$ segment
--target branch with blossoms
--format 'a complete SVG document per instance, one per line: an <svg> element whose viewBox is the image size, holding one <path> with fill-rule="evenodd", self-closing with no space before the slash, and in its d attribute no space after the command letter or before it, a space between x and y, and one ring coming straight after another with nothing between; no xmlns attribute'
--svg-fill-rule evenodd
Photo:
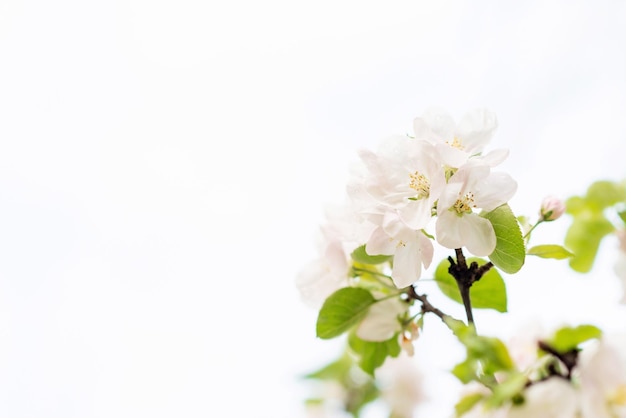
<svg viewBox="0 0 626 418"><path fill-rule="evenodd" d="M503 274L516 274L524 267L527 255L551 259L567 259L575 271L589 271L602 239L617 231L623 231L626 223L626 188L624 184L605 182L594 183L583 197L572 197L566 203L551 196L542 201L534 224L529 218L515 215L508 203L517 190L517 183L508 174L496 169L508 156L508 150L485 150L497 127L496 115L484 108L469 112L457 125L445 112L431 110L414 120L414 136L389 136L376 151L360 150L360 159L347 186L347 203L328 215L328 222L321 227L322 240L319 258L304 268L296 281L304 302L319 310L315 333L321 340L346 336L347 346L342 358L309 375L309 379L332 383L339 394L341 409L357 417L369 402L387 399L391 417L411 417L414 406L422 400L419 390L409 390L399 399L384 391L394 384L380 385L378 381L393 364L413 355L415 342L423 332L424 316L438 316L466 350L466 359L452 368L452 374L471 389L454 406L456 416L530 411L543 401L540 394L556 380L575 392L584 384L581 374L587 373L580 353L590 342L602 339L602 331L595 326L586 324L554 330L536 339L534 361L526 365L516 364L506 344L498 338L479 335L474 318L474 309L490 309L503 313L507 311L507 294ZM465 320L454 318L432 304L420 288L420 279L433 264L435 281L442 294L465 307ZM566 212L574 219L563 244L530 245L532 233L540 226L558 219ZM436 246L451 253L434 267L433 262ZM319 409L325 405L325 396L311 399L310 406ZM623 404L626 408L626 367L622 388ZM415 380L404 380L403 387L415 387ZM626 255L626 233L621 233L621 243ZM615 221L606 215L609 209L618 214ZM579 414L585 408L576 406L574 413Z"/></svg>

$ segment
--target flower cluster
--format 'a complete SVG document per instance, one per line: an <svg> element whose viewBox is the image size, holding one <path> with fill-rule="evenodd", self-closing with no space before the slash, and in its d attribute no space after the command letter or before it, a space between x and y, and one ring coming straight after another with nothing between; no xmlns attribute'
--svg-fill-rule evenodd
<svg viewBox="0 0 626 418"><path fill-rule="evenodd" d="M591 185L584 196L574 196L565 201L550 195L542 200L534 224L528 217L515 215L508 204L518 185L509 175L496 169L508 156L508 150L485 151L498 125L494 113L482 108L467 113L458 123L442 110L430 110L414 119L412 135L387 137L376 151L361 150L347 187L346 204L327 212L327 221L320 229L319 257L301 270L296 281L302 300L319 310L316 326L317 336L323 340L347 335L347 346L342 358L307 376L332 390L322 398L311 399L309 413L322 414L338 409L357 417L367 403L380 398L395 417L408 418L424 397L414 370L408 374L407 360L415 354L414 342L423 335L424 316L436 315L466 350L466 357L450 370L464 386L465 393L454 407L456 417L514 418L519 417L626 417L626 340L617 342L604 337L601 329L593 325L564 326L549 335L524 332L519 340L508 345L498 338L478 334L473 309L489 309L507 313L507 289L501 272L515 275L524 266L527 256L569 261L570 268L581 273L590 271L603 238L618 235L620 253L614 270L626 285L626 183L599 181ZM442 294L465 307L466 321L454 318L430 303L419 280L433 263L436 245L451 252L432 269L432 277ZM531 246L531 233L540 225L552 223L566 214L573 218L563 244L543 244Z"/></svg>

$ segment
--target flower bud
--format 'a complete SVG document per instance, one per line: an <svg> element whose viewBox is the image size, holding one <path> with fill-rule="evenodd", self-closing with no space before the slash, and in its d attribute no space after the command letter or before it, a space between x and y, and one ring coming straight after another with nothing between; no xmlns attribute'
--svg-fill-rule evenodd
<svg viewBox="0 0 626 418"><path fill-rule="evenodd" d="M556 197L552 196L548 196L543 200L539 214L542 221L553 221L561 217L565 210L565 203L560 199Z"/></svg>

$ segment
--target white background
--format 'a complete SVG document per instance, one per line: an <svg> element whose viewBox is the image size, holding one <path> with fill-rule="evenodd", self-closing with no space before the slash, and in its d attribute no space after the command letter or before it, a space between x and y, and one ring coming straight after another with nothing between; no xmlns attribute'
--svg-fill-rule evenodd
<svg viewBox="0 0 626 418"><path fill-rule="evenodd" d="M474 106L487 106L498 114L500 127L490 147L511 149L510 158L502 165L520 184L511 205L518 214L534 215L544 194L579 195L594 179L623 179L626 150L626 7L619 1L490 2L434 1L231 1L2 1L0 8L0 417L300 417L307 388L298 377L338 355L342 343L318 341L314 336L315 313L300 302L293 280L299 269L316 255L315 238L325 204L341 202L348 168L360 147L374 148L385 135L410 132L412 119L433 104L448 109L457 119ZM614 240L590 277L569 273L564 262L529 260L528 269L508 278L510 314L501 316L479 311L476 321L485 333L510 333L529 318L541 318L546 324L592 322L618 331L626 312L616 304L622 290L612 273ZM417 344L415 360L429 377L426 390L434 397L421 416L448 416L447 401L454 399L454 381L439 375L454 364L457 352L448 332L434 318ZM537 242L561 242L568 220L548 225L534 236ZM432 284L425 281L422 289L460 318L462 310L437 298Z"/></svg>

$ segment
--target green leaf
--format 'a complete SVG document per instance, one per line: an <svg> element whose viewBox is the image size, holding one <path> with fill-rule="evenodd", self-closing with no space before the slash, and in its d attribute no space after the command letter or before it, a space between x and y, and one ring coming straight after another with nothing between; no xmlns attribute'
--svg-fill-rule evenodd
<svg viewBox="0 0 626 418"><path fill-rule="evenodd" d="M575 349L578 345L591 339L598 338L602 335L602 331L595 326L586 324L573 327L565 327L558 330L555 334L550 342L551 347L557 351L563 353Z"/></svg>
<svg viewBox="0 0 626 418"><path fill-rule="evenodd" d="M466 325L461 321L445 316L444 321L453 332L458 339L466 348L466 359L453 368L452 372L462 383L466 384L474 380L484 383L484 381L491 381L495 382L495 373L503 371L507 372L511 372L515 371L515 366L512 360L505 344L497 338L476 335L474 325Z"/></svg>
<svg viewBox="0 0 626 418"><path fill-rule="evenodd" d="M590 271L593 266L594 261L602 239L614 230L614 226L604 216L601 212L595 212L591 210L586 210L577 215L567 232L564 242L566 247L572 250L574 256L570 258L569 264L572 269L578 272L584 273Z"/></svg>
<svg viewBox="0 0 626 418"><path fill-rule="evenodd" d="M532 247L528 250L527 255L534 255L542 258L561 259L569 258L574 256L574 254L570 252L562 246L558 245L540 245Z"/></svg>
<svg viewBox="0 0 626 418"><path fill-rule="evenodd" d="M465 396L458 401L455 406L456 417L459 418L463 415L468 412L486 396L480 393L472 393L474 394L469 394Z"/></svg>
<svg viewBox="0 0 626 418"><path fill-rule="evenodd" d="M467 359L462 362L454 366L452 373L458 380L464 384L467 384L477 379L477 365L475 360Z"/></svg>
<svg viewBox="0 0 626 418"><path fill-rule="evenodd" d="M309 373L304 376L305 379L330 380L341 380L343 376L347 375L351 367L353 367L353 362L351 358L346 354L340 357L340 358L317 370L313 372Z"/></svg>
<svg viewBox="0 0 626 418"><path fill-rule="evenodd" d="M356 249L352 252L351 256L353 260L359 263L368 264L380 264L385 262L391 259L391 256L387 255L371 255L367 254L365 248L365 244Z"/></svg>
<svg viewBox="0 0 626 418"><path fill-rule="evenodd" d="M400 353L401 349L398 340L397 334L387 341L376 342L361 340L354 331L349 336L348 343L350 347L359 358L358 363L362 370L373 376L376 369L382 365L388 356L397 357Z"/></svg>
<svg viewBox="0 0 626 418"><path fill-rule="evenodd" d="M486 405L493 408L497 408L521 395L528 381L527 377L524 373L516 372L515 373L509 374L504 381L498 382L500 383L494 387L493 394L486 400Z"/></svg>
<svg viewBox="0 0 626 418"><path fill-rule="evenodd" d="M491 268L488 272L484 274L480 280L474 283L470 289L470 296L473 308L482 309L493 309L499 312L507 312L507 300L506 287L503 279L499 273L495 268ZM442 260L438 266L435 272L434 278L441 291L449 298L461 304L463 304L455 278L448 271L450 264L448 260ZM480 266L486 264L485 260L478 258L467 258L468 266L472 261L476 261Z"/></svg>
<svg viewBox="0 0 626 418"><path fill-rule="evenodd" d="M493 210L491 212L481 213L481 216L489 220L493 226L496 236L496 247L493 253L489 257L495 266L507 273L512 274L520 270L524 263L526 254L524 240L517 219L508 205L504 204Z"/></svg>
<svg viewBox="0 0 626 418"><path fill-rule="evenodd" d="M620 211L619 210L618 215L622 221L626 224L626 211Z"/></svg>
<svg viewBox="0 0 626 418"><path fill-rule="evenodd" d="M346 287L338 290L326 299L319 313L316 326L317 336L323 339L328 339L336 337L344 333L360 321L366 316L368 309L376 300L369 291L361 288Z"/></svg>
<svg viewBox="0 0 626 418"><path fill-rule="evenodd" d="M587 203L594 206L600 210L616 204L616 203L624 201L626 198L626 191L620 184L603 180L592 183L589 187L585 199Z"/></svg>

